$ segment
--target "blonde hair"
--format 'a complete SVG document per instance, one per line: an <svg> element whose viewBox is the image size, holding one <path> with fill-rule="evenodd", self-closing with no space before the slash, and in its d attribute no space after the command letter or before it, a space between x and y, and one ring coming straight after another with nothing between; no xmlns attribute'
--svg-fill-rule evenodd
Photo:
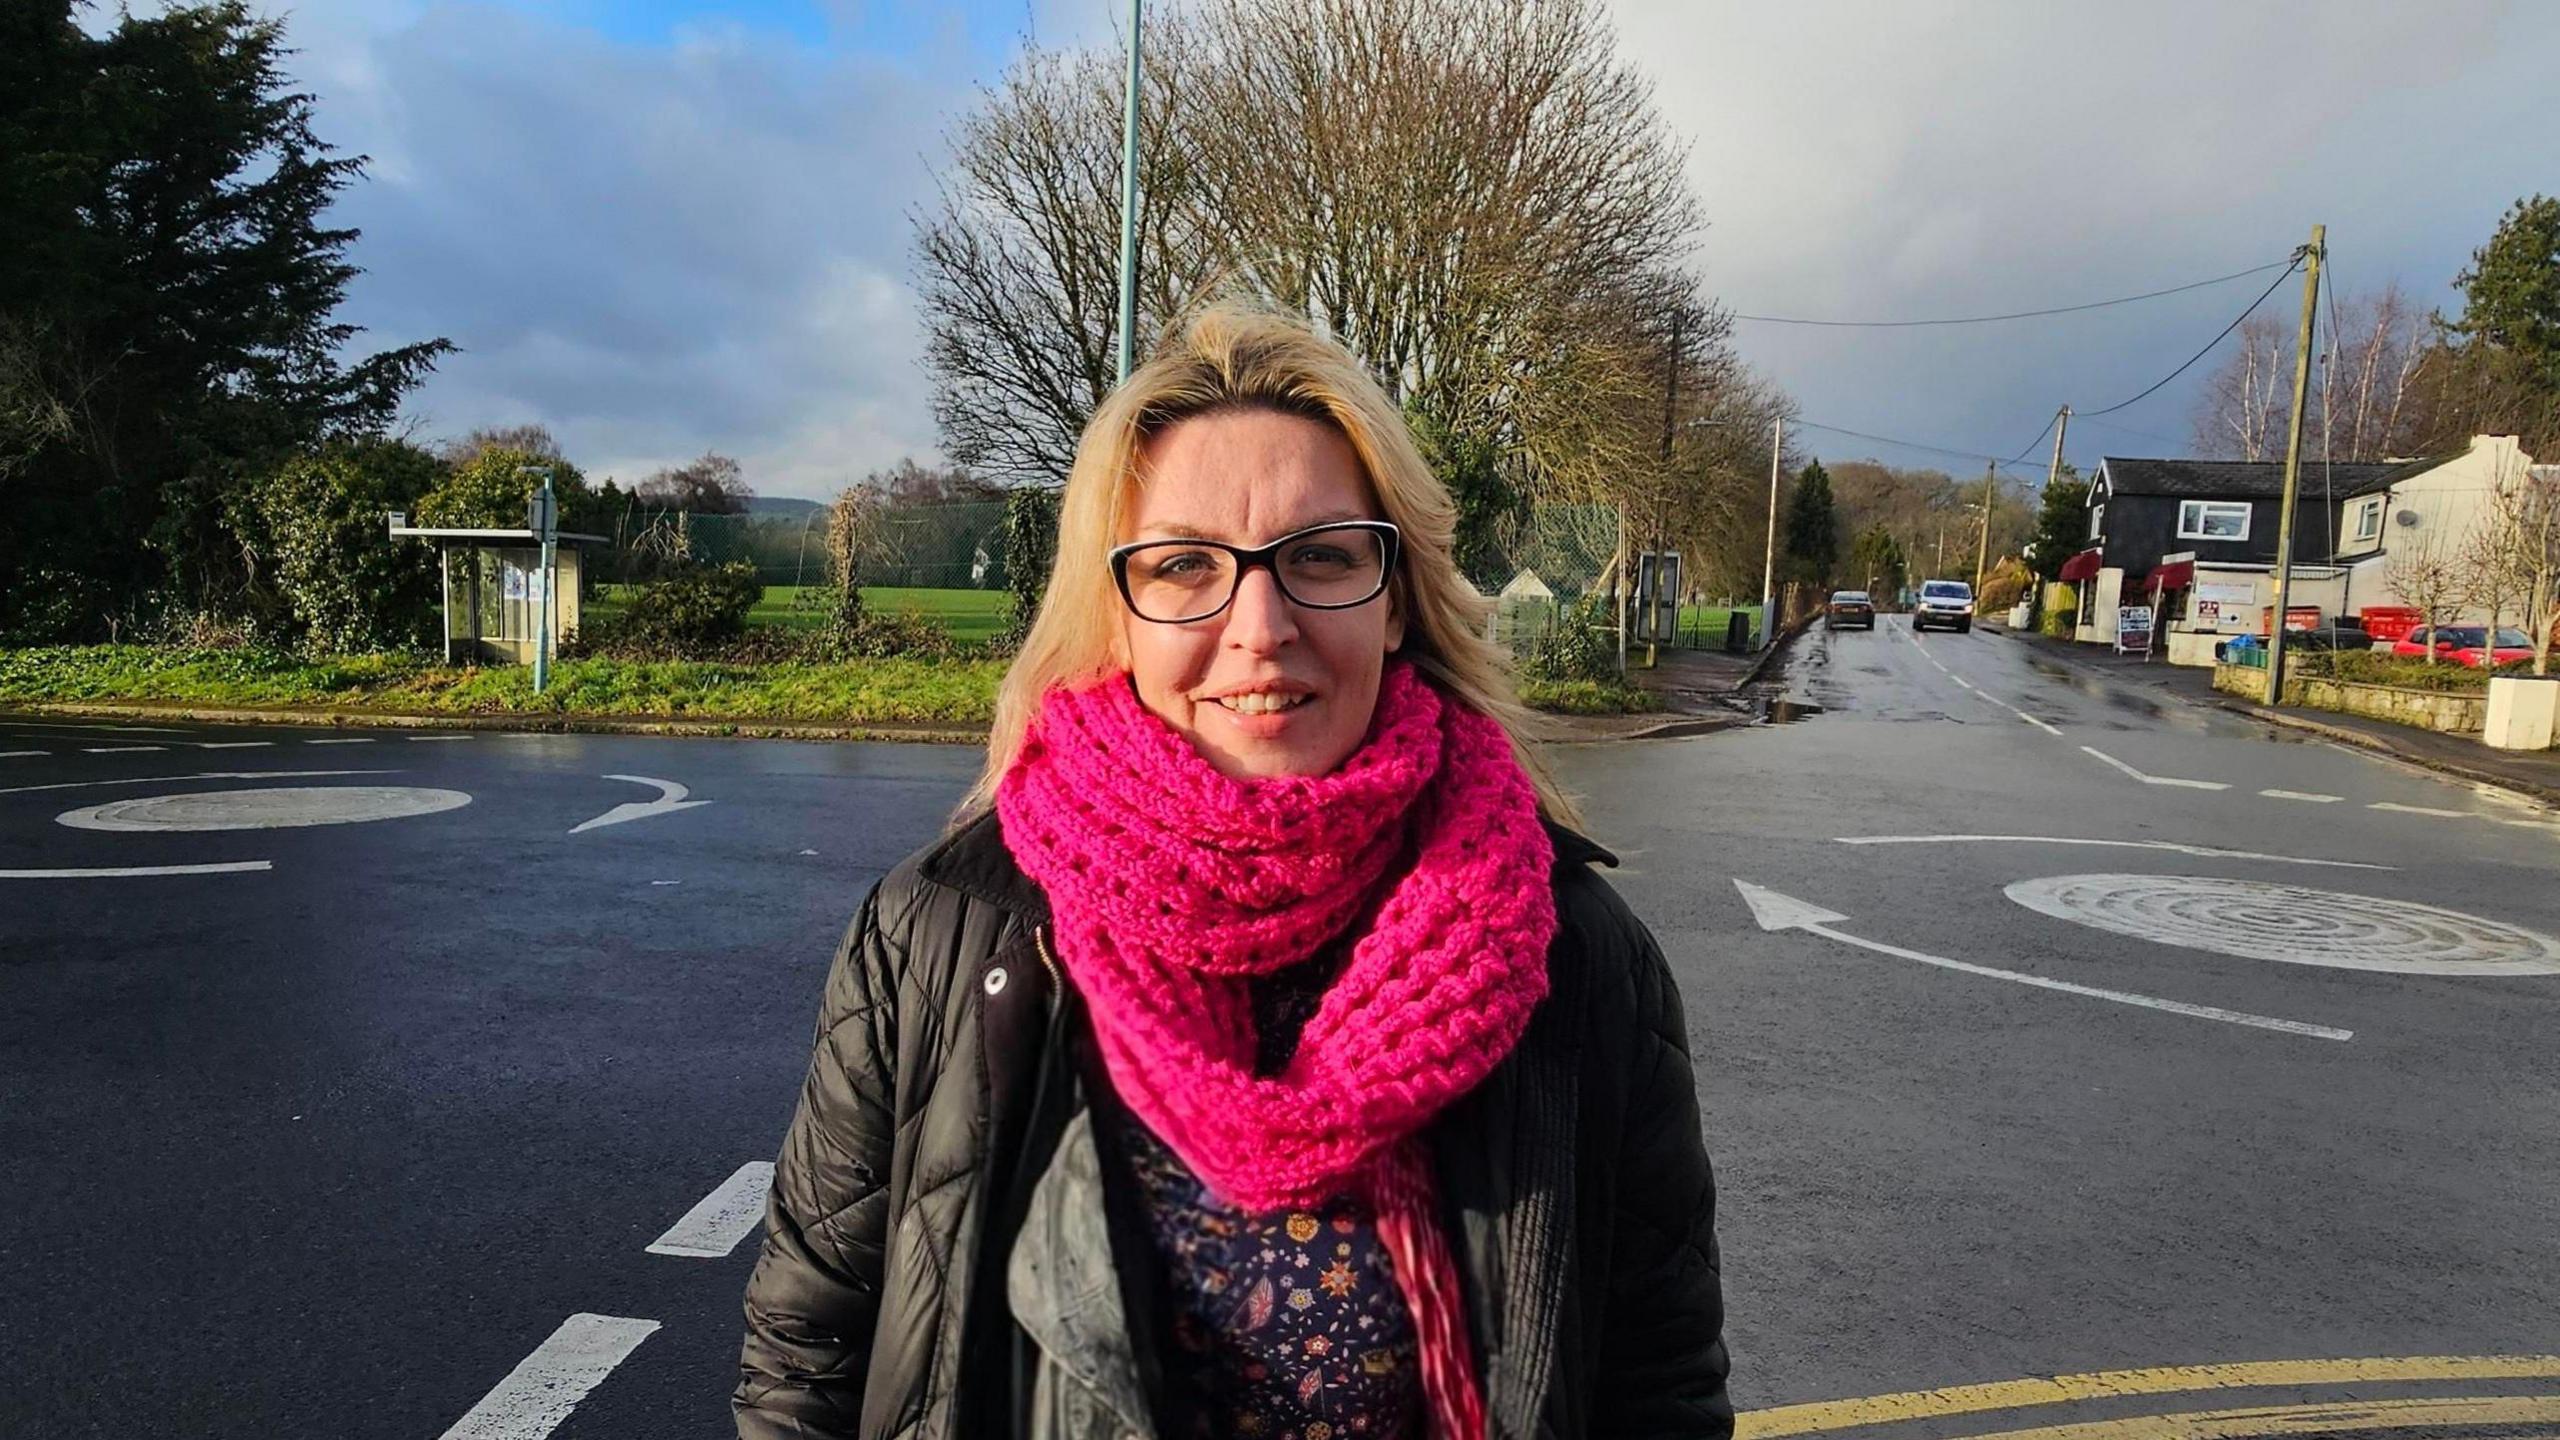
<svg viewBox="0 0 2560 1440"><path fill-rule="evenodd" d="M1184 420L1220 411L1266 409L1307 417L1341 432L1359 457L1382 515L1402 532L1401 559L1391 585L1406 626L1401 652L1445 694L1499 722L1536 791L1543 816L1579 829L1580 811L1534 751L1531 716L1515 698L1506 656L1483 632L1492 604L1459 571L1453 550L1458 508L1419 450L1402 415L1371 376L1345 349L1289 317L1227 301L1199 311L1101 404L1083 432L1062 499L1056 556L1042 604L998 692L985 769L954 817L962 822L991 807L996 784L1013 763L1044 695L1053 687L1093 682L1116 672L1113 645L1123 606L1106 561L1141 478L1138 459L1145 442Z"/></svg>

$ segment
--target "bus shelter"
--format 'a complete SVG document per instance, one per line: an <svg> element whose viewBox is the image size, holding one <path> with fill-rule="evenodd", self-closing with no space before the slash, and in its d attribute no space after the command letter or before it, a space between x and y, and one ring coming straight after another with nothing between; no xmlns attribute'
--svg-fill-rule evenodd
<svg viewBox="0 0 2560 1440"><path fill-rule="evenodd" d="M442 586L445 663L533 664L542 630L546 596L555 597L549 608L551 650L555 655L563 638L576 632L580 622L581 546L607 544L605 536L557 531L552 572L545 574L541 534L533 529L411 527L394 516L390 536L424 540L437 548Z"/></svg>

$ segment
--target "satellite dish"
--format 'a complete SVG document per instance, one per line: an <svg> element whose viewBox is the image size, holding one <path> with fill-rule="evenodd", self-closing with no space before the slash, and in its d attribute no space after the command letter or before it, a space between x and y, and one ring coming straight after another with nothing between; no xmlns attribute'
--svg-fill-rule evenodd
<svg viewBox="0 0 2560 1440"><path fill-rule="evenodd" d="M2395 513L2394 518L2395 522L2404 527L2415 527L2420 523L2421 517L2419 513L2413 510L2403 509Z"/></svg>

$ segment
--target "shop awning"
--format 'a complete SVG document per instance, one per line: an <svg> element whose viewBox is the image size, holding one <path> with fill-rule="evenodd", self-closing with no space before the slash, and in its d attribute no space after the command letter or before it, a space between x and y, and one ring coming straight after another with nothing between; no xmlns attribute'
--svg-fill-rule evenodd
<svg viewBox="0 0 2560 1440"><path fill-rule="evenodd" d="M2064 563L2060 573L2060 580L2067 583L2076 583L2094 577L2102 566L2102 549L2092 548L2074 555Z"/></svg>
<svg viewBox="0 0 2560 1440"><path fill-rule="evenodd" d="M2194 584L2195 570L2194 561L2179 561L2155 566L2145 583L2147 589L2160 592L2191 589Z"/></svg>

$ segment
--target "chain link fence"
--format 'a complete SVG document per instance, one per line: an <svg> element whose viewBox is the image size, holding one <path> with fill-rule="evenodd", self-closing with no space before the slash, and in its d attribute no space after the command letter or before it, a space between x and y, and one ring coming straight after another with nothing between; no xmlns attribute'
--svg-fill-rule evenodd
<svg viewBox="0 0 2560 1440"><path fill-rule="evenodd" d="M749 564L765 586L822 586L829 582L826 545L828 513L822 508L799 514L713 514L631 511L615 519L605 550L589 559L593 578L602 584L632 584L654 579L678 563ZM891 507L879 514L877 537L860 566L859 584L871 587L1001 590L1008 584L1005 503L994 501Z"/></svg>

